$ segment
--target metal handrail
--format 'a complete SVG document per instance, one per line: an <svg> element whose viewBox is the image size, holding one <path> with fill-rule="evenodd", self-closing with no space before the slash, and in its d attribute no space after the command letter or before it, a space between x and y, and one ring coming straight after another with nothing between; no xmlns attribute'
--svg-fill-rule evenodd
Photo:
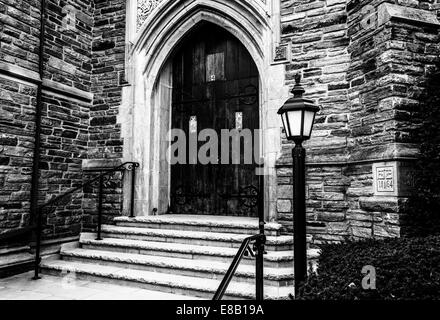
<svg viewBox="0 0 440 320"><path fill-rule="evenodd" d="M264 218L264 176L263 174L264 164L261 160L258 167L259 171L259 177L258 182L259 186L257 194L257 200L256 204L258 212L258 223L259 233L255 235L245 238L220 284L212 300L221 300L235 273L235 272L243 257L247 251L253 253L252 249L249 246L252 241L255 241L254 248L256 252L255 275L255 284L256 300L264 300L264 278L263 274L264 264L264 260L263 255L265 252L266 237L264 233L264 227L265 223Z"/></svg>
<svg viewBox="0 0 440 320"><path fill-rule="evenodd" d="M37 223L35 229L36 239L35 258L34 279L39 279L39 267L41 260L40 254L41 250L42 217L42 210L47 207L56 205L59 201L85 187L93 184L94 182L99 181L98 215L97 238L96 240L102 240L101 235L102 209L103 195L104 177L115 172L119 171L132 170L132 176L131 200L130 207L130 217L134 217L134 191L135 169L139 167L139 163L135 162L126 162L112 169L104 170L98 170L101 174L95 178L91 179L77 187L73 188L62 194L53 198L47 202L39 206L37 210Z"/></svg>
<svg viewBox="0 0 440 320"><path fill-rule="evenodd" d="M228 270L225 275L216 292L212 300L221 300L234 275L237 268L246 252L252 250L248 247L252 241L256 241L257 256L264 254L264 245L266 241L266 236L263 234L258 234L251 236L244 239ZM260 294L259 279L256 279L256 300L263 300L262 294L262 289Z"/></svg>

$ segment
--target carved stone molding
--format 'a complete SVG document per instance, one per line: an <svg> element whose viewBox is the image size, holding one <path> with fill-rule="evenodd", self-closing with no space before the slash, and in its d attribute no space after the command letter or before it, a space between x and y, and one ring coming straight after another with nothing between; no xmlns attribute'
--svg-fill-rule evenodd
<svg viewBox="0 0 440 320"><path fill-rule="evenodd" d="M138 32L142 25L151 13L161 2L166 1L171 1L169 0L137 0L137 20L136 29ZM268 4L267 0L258 0L265 6L269 5Z"/></svg>
<svg viewBox="0 0 440 320"><path fill-rule="evenodd" d="M138 0L137 9L137 30L139 30L142 25L151 13L159 4L161 2L167 0Z"/></svg>
<svg viewBox="0 0 440 320"><path fill-rule="evenodd" d="M286 43L282 44L281 44L274 47L273 60L272 64L288 63L290 61L290 57L291 49L290 44Z"/></svg>

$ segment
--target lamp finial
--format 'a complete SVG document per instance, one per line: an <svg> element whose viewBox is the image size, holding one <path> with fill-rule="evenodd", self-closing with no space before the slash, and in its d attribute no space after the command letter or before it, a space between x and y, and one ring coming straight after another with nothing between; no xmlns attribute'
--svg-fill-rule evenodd
<svg viewBox="0 0 440 320"><path fill-rule="evenodd" d="M294 98L302 98L303 94L305 91L305 90L300 83L301 81L301 74L299 73L298 72L295 76L295 82L296 82L294 87L293 88L291 92L294 96Z"/></svg>

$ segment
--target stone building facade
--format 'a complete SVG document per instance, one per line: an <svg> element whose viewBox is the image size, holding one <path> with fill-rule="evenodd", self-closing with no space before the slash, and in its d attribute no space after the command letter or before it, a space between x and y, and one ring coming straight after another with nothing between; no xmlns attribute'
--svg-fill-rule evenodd
<svg viewBox="0 0 440 320"><path fill-rule="evenodd" d="M164 72L170 56L183 37L198 24L208 22L224 28L241 42L254 60L260 74L260 127L263 131L261 154L265 160L265 220L283 223L285 234L292 231L292 189L291 144L285 139L277 111L287 99L296 74L301 73L307 97L314 99L321 109L317 116L312 137L305 145L307 152L307 191L308 231L314 244L364 238L401 236L401 222L415 173L411 166L419 152L410 132L417 124L415 117L425 80L434 69L440 52L438 11L440 7L437 1L397 0L282 0L278 1L262 0L184 0L46 0L45 31L43 39L44 55L39 57L41 10L41 0L0 1L0 233L25 227L30 223L30 201L38 86L42 85L40 171L38 199L42 203L80 184L91 175L89 170L113 167L126 161L138 161L140 166L135 183L135 209L137 215L164 214L170 199L167 168L162 170L165 159L164 144L169 108L161 90L172 87ZM94 189L88 189L76 194L73 199L45 217L45 240L76 238L81 228L92 228L96 220ZM130 178L116 176L104 200L106 219L127 214L131 184ZM39 58L44 60L44 73L39 73Z"/></svg>

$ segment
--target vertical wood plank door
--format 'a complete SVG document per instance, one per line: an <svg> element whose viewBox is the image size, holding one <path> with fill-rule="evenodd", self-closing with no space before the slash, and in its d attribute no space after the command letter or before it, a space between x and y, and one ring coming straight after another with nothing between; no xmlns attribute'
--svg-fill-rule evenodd
<svg viewBox="0 0 440 320"><path fill-rule="evenodd" d="M254 130L259 128L259 77L257 67L245 47L233 36L225 30L212 24L204 24L192 32L180 45L173 56L173 86L171 128L184 130L186 137L186 163L179 163L171 166L171 201L170 208L173 213L221 215L228 216L257 216L257 208L253 206L254 196L258 189L258 180L253 146L255 137ZM250 129L252 133L251 140L240 138L240 164L233 163L232 138L229 144L229 157L221 159L221 129ZM201 147L209 141L197 141L197 152L190 145L191 135L196 138L203 129L212 129L217 133L218 141L217 155L218 163L213 162L206 164L200 162L196 152L206 153L212 161L215 157L215 152L207 152ZM252 162L244 164L244 148L251 150Z"/></svg>

